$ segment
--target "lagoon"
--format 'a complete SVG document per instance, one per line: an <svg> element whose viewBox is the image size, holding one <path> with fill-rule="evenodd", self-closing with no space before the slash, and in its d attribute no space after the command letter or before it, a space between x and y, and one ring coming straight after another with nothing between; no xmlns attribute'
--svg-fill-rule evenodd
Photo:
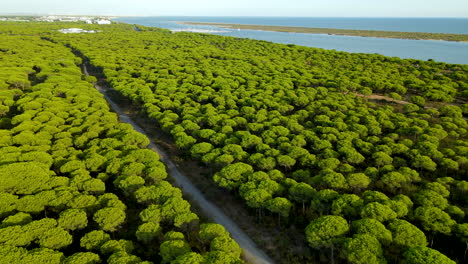
<svg viewBox="0 0 468 264"><path fill-rule="evenodd" d="M384 30L412 32L428 32L468 34L468 19L440 19L414 18L410 19L390 18L310 18L233 17L121 17L114 20L129 23L164 28L176 31L187 31L208 33L220 35L255 39L287 44L291 44L357 53L375 53L394 57L426 60L431 59L442 62L461 64L468 64L468 42L455 42L428 40L413 40L366 37L341 36L322 34L293 33L249 30L225 29L212 26L196 25L185 25L176 23L180 21L209 22L247 24L293 26L379 30Z"/></svg>

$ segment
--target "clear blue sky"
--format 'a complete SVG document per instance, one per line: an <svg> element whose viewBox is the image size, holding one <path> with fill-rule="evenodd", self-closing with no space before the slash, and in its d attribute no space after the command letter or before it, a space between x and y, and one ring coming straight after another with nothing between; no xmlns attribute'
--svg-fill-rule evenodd
<svg viewBox="0 0 468 264"><path fill-rule="evenodd" d="M0 9L0 13L20 13L75 14L127 15L160 16L180 16L184 15L191 16L293 16L316 17L463 17L468 18L468 0L232 0L228 1L224 0L72 0L3 0Z"/></svg>

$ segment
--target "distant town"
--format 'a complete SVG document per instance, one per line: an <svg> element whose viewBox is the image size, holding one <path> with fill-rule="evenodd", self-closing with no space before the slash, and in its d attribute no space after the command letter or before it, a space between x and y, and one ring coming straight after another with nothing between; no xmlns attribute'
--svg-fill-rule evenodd
<svg viewBox="0 0 468 264"><path fill-rule="evenodd" d="M52 15L48 15L46 16L0 16L0 21L6 21L27 22L32 21L55 22L83 22L89 24L111 24L110 19L113 17L101 16L74 16Z"/></svg>

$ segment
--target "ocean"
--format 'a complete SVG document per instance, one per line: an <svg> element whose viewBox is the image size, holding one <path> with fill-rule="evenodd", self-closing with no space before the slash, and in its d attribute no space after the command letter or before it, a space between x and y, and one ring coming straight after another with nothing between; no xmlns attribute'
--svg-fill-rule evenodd
<svg viewBox="0 0 468 264"><path fill-rule="evenodd" d="M208 22L263 25L350 29L395 31L412 32L454 33L463 34L468 34L468 19L462 18L304 18L296 17L292 18L282 17L121 17L114 20L128 23L169 29L175 31L188 31L264 40L278 43L291 44L357 53L375 53L395 57L426 60L431 59L442 62L461 64L468 64L468 42L455 42L428 40L417 40L391 39L368 37L338 36L323 34L313 34L227 29L210 26L186 25L175 23L179 21Z"/></svg>

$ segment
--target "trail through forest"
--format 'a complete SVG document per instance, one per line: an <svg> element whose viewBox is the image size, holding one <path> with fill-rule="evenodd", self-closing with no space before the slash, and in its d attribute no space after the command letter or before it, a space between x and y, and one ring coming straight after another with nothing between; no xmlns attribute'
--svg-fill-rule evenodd
<svg viewBox="0 0 468 264"><path fill-rule="evenodd" d="M408 101L394 99L387 96L384 96L375 94L369 95L365 95L357 93L354 94L357 95L355 96L362 97L373 100L383 100L389 102L395 103L403 105L409 104L411 102L406 102Z"/></svg>
<svg viewBox="0 0 468 264"><path fill-rule="evenodd" d="M216 206L205 198L201 191L194 186L188 177L181 173L181 172L170 158L168 154L158 147L154 142L150 142L148 148L159 154L161 160L166 166L168 172L176 184L183 192L185 194L189 195L191 201L196 203L202 211L205 216L206 216L216 223L223 225L243 250L244 259L249 263L256 264L260 264L275 263L260 249L259 249L252 239L237 226L234 221L227 216ZM134 122L106 93L109 90L95 83L95 88L102 93L113 111L119 115L119 121L132 125L134 129L150 138L141 127ZM86 65L83 65L83 72L87 77L89 74Z"/></svg>

